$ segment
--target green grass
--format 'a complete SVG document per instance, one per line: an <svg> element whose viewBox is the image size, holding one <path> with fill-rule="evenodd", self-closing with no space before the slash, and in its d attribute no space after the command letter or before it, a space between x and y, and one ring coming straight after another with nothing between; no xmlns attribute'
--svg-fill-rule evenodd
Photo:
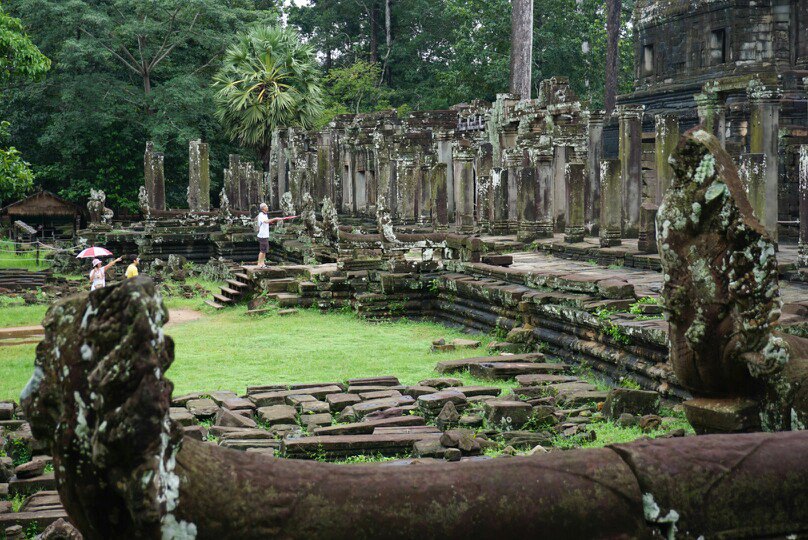
<svg viewBox="0 0 808 540"><path fill-rule="evenodd" d="M37 264L35 249L30 249L20 252L16 252L14 243L3 238L0 242L0 269L16 269L39 270L45 269L51 267L51 262L45 259L45 255L51 252L44 248L40 250L40 255L39 264Z"/></svg>
<svg viewBox="0 0 808 540"><path fill-rule="evenodd" d="M31 305L25 305L21 296L14 297L4 296L0 296L0 328L18 326L27 326L40 324L47 310L48 306L43 304Z"/></svg>
<svg viewBox="0 0 808 540"><path fill-rule="evenodd" d="M469 336L434 323L404 321L379 323L366 322L349 313L322 313L305 308L294 316L280 317L273 314L256 318L245 315L246 307L240 306L220 312L208 312L204 318L168 328L167 332L176 342L175 362L166 374L175 384L175 395L195 391L231 390L241 394L251 385L278 383L343 381L349 378L394 375L407 384L413 384L425 378L440 376L432 370L437 361L486 354L485 346L492 338L481 335L482 347L476 350L462 350L439 353L429 352L432 340L441 337L449 339ZM0 347L0 399L16 399L31 374L35 348L34 344ZM168 301L170 307L198 308L203 299L172 299ZM466 384L492 384L508 389L513 383L495 383L476 381L467 375L461 375ZM27 308L15 307L3 311L14 312ZM25 317L6 315L18 322Z"/></svg>

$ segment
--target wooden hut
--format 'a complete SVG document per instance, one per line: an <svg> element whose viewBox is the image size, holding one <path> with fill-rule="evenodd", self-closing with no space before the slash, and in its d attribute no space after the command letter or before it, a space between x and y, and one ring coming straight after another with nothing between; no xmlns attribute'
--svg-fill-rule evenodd
<svg viewBox="0 0 808 540"><path fill-rule="evenodd" d="M0 219L7 230L9 238L16 238L18 234L33 229L37 231L38 239L58 238L69 238L73 236L77 229L81 228L84 217L80 206L55 195L47 191L40 191L30 196L10 204L0 209ZM30 241L26 238L22 241Z"/></svg>

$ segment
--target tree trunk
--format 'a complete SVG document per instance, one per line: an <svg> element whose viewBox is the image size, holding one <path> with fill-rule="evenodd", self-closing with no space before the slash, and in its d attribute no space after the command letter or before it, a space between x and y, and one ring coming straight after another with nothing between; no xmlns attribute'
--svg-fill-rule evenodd
<svg viewBox="0 0 808 540"><path fill-rule="evenodd" d="M379 58L378 49L378 38L379 26L378 21L379 13L378 6L375 0L372 1L369 9L370 29L369 41L370 45L370 52L369 59L371 63L377 63Z"/></svg>
<svg viewBox="0 0 808 540"><path fill-rule="evenodd" d="M512 0L510 75L510 93L519 94L522 100L527 100L531 98L531 81L533 30L533 0Z"/></svg>
<svg viewBox="0 0 808 540"><path fill-rule="evenodd" d="M45 337L38 347L34 375L22 395L22 405L35 437L50 444L58 491L69 516L86 540L114 538L282 538L315 540L337 538L650 538L655 528L670 529L663 518L676 509L679 529L708 537L731 536L745 530L763 537L803 531L808 519L808 489L807 432L720 435L639 441L625 445L474 462L407 465L340 465L281 459L228 449L182 436L182 428L168 417L173 384L163 376L173 360L173 341L161 330L168 314L151 279L141 276L89 293L84 293L57 302L44 318ZM644 494L651 494L662 512L651 513Z"/></svg>
<svg viewBox="0 0 808 540"><path fill-rule="evenodd" d="M605 81L605 89L604 104L607 116L611 114L615 107L618 84L619 52L619 46L622 0L607 0L607 49Z"/></svg>
<svg viewBox="0 0 808 540"><path fill-rule="evenodd" d="M389 58L392 48L392 30L391 7L392 0L385 0L385 28L386 50L384 61L384 66L382 76L389 86L392 83L391 71L389 63Z"/></svg>

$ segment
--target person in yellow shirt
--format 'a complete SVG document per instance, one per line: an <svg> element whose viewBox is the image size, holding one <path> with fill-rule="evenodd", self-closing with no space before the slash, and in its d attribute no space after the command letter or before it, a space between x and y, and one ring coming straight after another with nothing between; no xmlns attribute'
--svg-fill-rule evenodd
<svg viewBox="0 0 808 540"><path fill-rule="evenodd" d="M139 257L134 257L133 261L127 268L125 274L126 278L133 278L139 275L138 268L139 262Z"/></svg>

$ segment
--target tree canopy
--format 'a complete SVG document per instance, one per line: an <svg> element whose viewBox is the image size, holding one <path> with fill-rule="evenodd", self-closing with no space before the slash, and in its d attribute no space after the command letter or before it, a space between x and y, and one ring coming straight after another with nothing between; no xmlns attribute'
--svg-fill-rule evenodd
<svg viewBox="0 0 808 540"><path fill-rule="evenodd" d="M313 129L323 111L322 91L320 85L320 72L313 49L302 42L294 30L275 26L259 26L239 36L237 43L228 48L224 56L223 65L213 78L213 87L216 92L216 115L230 138L243 146L255 148L267 166L272 133L275 129L293 127Z"/></svg>
<svg viewBox="0 0 808 540"><path fill-rule="evenodd" d="M6 14L0 5L0 98L2 98L5 89L11 84L24 79L34 80L42 77L50 67L50 60L41 53L26 34L21 21ZM8 142L10 125L8 121L0 120L0 205L23 195L33 186L33 175L28 163L24 161L20 152L13 146L6 146Z"/></svg>

